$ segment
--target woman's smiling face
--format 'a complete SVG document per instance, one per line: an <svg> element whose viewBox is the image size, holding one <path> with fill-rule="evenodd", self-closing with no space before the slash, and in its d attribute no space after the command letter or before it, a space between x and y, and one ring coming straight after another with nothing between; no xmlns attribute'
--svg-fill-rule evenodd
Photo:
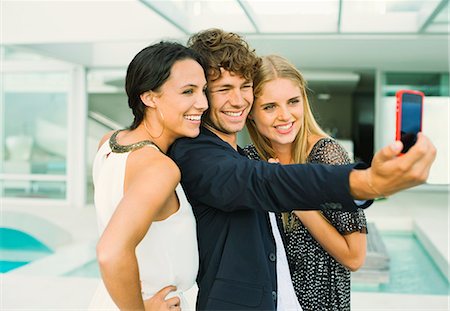
<svg viewBox="0 0 450 311"><path fill-rule="evenodd" d="M291 80L284 78L277 78L264 84L262 90L261 95L255 99L251 113L249 117L254 121L258 132L265 137L269 139L274 148L279 145L291 144L295 139L303 123L303 97L299 86Z"/></svg>

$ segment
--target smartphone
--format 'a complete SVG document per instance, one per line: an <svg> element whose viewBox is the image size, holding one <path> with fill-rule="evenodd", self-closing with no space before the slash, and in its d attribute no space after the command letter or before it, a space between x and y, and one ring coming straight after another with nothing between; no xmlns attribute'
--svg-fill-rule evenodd
<svg viewBox="0 0 450 311"><path fill-rule="evenodd" d="M397 104L396 109L396 140L401 140L403 144L403 149L400 154L406 153L417 141L417 134L422 131L422 125L423 105L424 95L422 92L413 90L401 90L396 93Z"/></svg>

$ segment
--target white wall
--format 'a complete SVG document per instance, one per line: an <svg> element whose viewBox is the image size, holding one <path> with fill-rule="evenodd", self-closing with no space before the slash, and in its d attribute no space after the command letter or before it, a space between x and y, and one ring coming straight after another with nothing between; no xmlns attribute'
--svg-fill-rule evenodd
<svg viewBox="0 0 450 311"><path fill-rule="evenodd" d="M423 133L429 137L437 149L437 154L436 159L432 167L428 181L429 184L450 184L449 169L449 158L450 120L449 116L450 112L450 97L434 97L426 96L424 100L423 115L423 126L422 124ZM395 140L396 118L396 97L382 97L379 106L379 114L376 122L375 129L378 135L379 140L377 143L378 146L384 146Z"/></svg>

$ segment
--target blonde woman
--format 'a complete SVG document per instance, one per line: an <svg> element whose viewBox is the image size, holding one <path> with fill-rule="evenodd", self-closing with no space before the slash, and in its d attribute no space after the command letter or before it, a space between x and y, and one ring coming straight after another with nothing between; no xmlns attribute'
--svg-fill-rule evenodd
<svg viewBox="0 0 450 311"><path fill-rule="evenodd" d="M296 211L279 215L282 219L286 240L285 245L293 283L300 304L304 311L315 310L350 310L350 271L356 271L363 263L365 258L367 225L363 211L351 212L335 211L329 209L324 211ZM278 162L282 165L300 163L349 164L350 160L344 149L334 140L324 133L315 120L311 111L306 93L306 83L300 72L284 58L274 55L262 57L262 64L254 79L254 92L255 100L247 121L247 126L254 145L246 146L245 151L250 158Z"/></svg>

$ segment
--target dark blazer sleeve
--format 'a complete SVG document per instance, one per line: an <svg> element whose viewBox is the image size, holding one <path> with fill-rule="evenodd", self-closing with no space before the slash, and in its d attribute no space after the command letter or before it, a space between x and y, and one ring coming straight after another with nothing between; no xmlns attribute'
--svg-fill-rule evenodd
<svg viewBox="0 0 450 311"><path fill-rule="evenodd" d="M183 138L175 142L170 151L170 155L180 168L182 175L182 184L190 201L193 206L205 205L225 211L233 211L243 209L256 209L275 212L287 212L299 208L305 210L330 209L352 211L369 206L371 201L367 202L364 206L357 206L350 194L349 187L349 174L356 164L335 166L314 164L281 165L259 161L251 160L237 152L229 145L218 138L205 135L201 135L196 139Z"/></svg>

